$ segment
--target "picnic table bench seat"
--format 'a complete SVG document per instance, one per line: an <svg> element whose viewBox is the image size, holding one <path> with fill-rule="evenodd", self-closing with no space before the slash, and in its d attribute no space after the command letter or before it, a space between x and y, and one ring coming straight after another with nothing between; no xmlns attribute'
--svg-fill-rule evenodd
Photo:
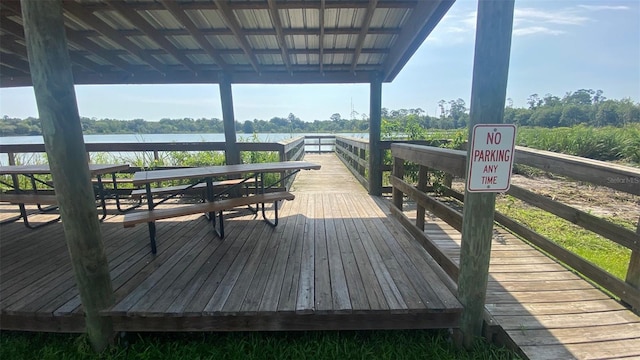
<svg viewBox="0 0 640 360"><path fill-rule="evenodd" d="M187 190L190 185L178 185L176 186L161 187L151 188L150 190L152 195L163 195L177 193ZM253 177L249 179L234 179L218 181L214 181L212 184L214 188L230 187L242 183L247 185L256 183L256 181ZM146 195L146 188L140 188L132 191L130 195L134 198L140 198ZM193 186L190 190L198 190L202 191L206 190L207 183L200 183Z"/></svg>
<svg viewBox="0 0 640 360"><path fill-rule="evenodd" d="M57 205L57 200L55 195L51 195L28 193L2 193L0 196L0 202L6 202L14 204L43 205Z"/></svg>
<svg viewBox="0 0 640 360"><path fill-rule="evenodd" d="M295 197L291 192L284 191L250 195L236 198L223 199L210 202L175 206L170 208L158 208L150 210L133 212L125 214L123 221L123 227L133 227L138 224L147 223L151 225L158 220L183 216L201 213L214 215L209 219L213 222L213 227L216 233L220 238L224 238L223 211L243 206L255 204L261 204L263 220L273 227L277 226L278 220L278 211L277 202L283 200L293 200ZM275 218L273 222L266 218L264 204L274 202ZM155 227L150 227L150 245L153 254L156 254L155 233ZM218 212L219 222L219 229L216 229L215 213Z"/></svg>

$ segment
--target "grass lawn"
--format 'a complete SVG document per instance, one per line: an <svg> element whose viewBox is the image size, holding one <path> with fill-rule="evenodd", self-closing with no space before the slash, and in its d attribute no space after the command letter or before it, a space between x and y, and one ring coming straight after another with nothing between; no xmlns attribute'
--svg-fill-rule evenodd
<svg viewBox="0 0 640 360"><path fill-rule="evenodd" d="M509 351L478 339L471 351L460 350L450 342L447 331L433 330L405 331L352 331L332 332L214 333L127 334L127 337L101 354L94 353L84 335L22 333L16 332L0 332L0 359L140 359L283 359L514 359L519 358Z"/></svg>

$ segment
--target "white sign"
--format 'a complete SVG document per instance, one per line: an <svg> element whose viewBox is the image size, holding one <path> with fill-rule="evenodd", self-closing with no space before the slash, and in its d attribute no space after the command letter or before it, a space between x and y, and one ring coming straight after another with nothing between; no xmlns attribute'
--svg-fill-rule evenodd
<svg viewBox="0 0 640 360"><path fill-rule="evenodd" d="M469 192L504 192L508 190L510 186L510 181L513 163L516 129L515 125L497 124L479 124L474 126L471 141L470 161L466 185Z"/></svg>

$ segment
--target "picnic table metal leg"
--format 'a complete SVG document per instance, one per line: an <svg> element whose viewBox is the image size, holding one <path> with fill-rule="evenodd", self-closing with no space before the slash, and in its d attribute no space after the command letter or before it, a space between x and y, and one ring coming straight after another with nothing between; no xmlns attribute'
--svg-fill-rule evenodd
<svg viewBox="0 0 640 360"><path fill-rule="evenodd" d="M142 197L139 198L138 203L131 206L125 209L122 208L118 192L117 183L116 173L112 173L112 180L117 210L121 213L125 213L132 210L137 208L142 205Z"/></svg>
<svg viewBox="0 0 640 360"><path fill-rule="evenodd" d="M148 226L150 239L150 244L151 250L154 255L157 253L156 240L156 226L154 221L148 222ZM146 189L146 193L148 206L149 211L153 210L154 206L153 199L151 191L150 182L145 185Z"/></svg>
<svg viewBox="0 0 640 360"><path fill-rule="evenodd" d="M102 221L107 217L107 213L105 197L104 184L103 186L102 178L100 174L97 175L98 189L98 196L102 210L102 215L100 219L100 221Z"/></svg>

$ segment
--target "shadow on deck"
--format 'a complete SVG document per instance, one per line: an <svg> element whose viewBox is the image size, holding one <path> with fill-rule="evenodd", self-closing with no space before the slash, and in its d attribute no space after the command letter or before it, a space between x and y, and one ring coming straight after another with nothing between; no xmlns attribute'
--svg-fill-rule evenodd
<svg viewBox="0 0 640 360"><path fill-rule="evenodd" d="M342 176L338 170L342 164L332 155L309 156L309 161L322 162L323 171L300 173L294 188L295 200L284 203L280 210L280 224L273 229L244 210L226 213L225 240L215 237L210 225L201 214L158 222L158 255L150 254L147 226L123 229L121 215L110 216L101 226L117 303L103 314L113 317L115 330L124 331L222 331L453 328L458 326L461 306L446 284L447 278L431 258L360 186L344 167ZM69 332L84 331L83 311L75 284L61 224L53 224L37 230L28 230L20 222L2 226L0 249L0 291L1 303L0 324L2 329Z"/></svg>

